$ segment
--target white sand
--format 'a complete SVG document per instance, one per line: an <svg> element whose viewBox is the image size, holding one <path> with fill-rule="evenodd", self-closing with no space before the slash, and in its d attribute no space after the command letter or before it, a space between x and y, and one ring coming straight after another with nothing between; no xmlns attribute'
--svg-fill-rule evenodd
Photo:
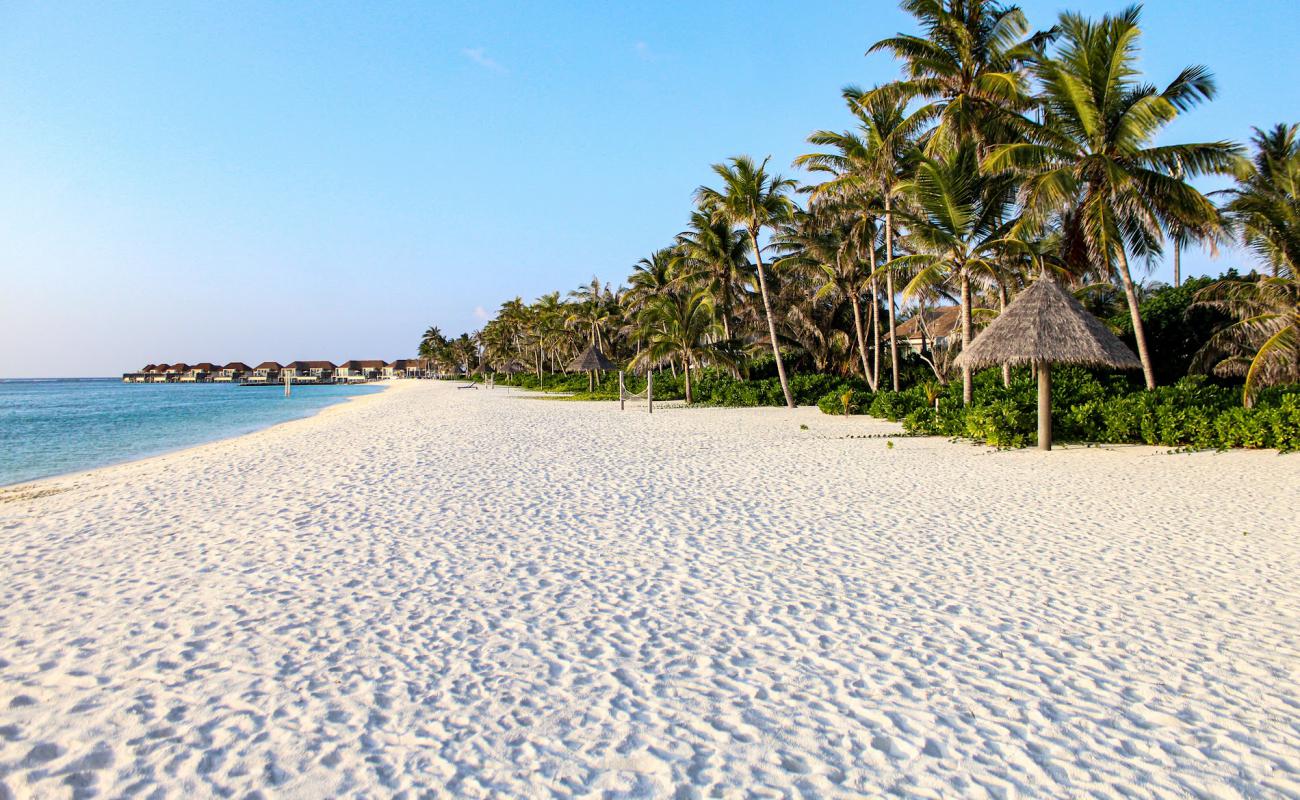
<svg viewBox="0 0 1300 800"><path fill-rule="evenodd" d="M1300 797L1300 457L1261 453L1169 455L1150 448L999 452L933 439L846 438L896 430L883 422L829 418L812 409L617 411L614 404L553 402L418 382L250 436L37 485L55 494L0 493L0 797L402 796L813 797Z"/></svg>

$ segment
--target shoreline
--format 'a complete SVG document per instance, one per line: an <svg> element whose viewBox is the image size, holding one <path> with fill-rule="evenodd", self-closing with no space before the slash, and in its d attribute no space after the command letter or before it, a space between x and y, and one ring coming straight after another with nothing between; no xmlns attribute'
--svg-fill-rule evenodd
<svg viewBox="0 0 1300 800"><path fill-rule="evenodd" d="M342 397L339 401L321 407L302 416L284 420L250 430L221 435L215 438L154 452L132 456L85 469L56 473L7 484L0 484L0 503L6 502L6 494L28 489L39 491L45 488L37 485L53 481L88 477L104 470L127 466L160 458L177 455L194 449L223 443L266 432L282 426L311 419L352 402L381 396L394 384L390 382L377 384L380 390L372 393ZM79 380L103 380L98 378L82 379L49 379L50 381ZM8 379L17 382L29 379ZM46 379L30 379L34 382Z"/></svg>

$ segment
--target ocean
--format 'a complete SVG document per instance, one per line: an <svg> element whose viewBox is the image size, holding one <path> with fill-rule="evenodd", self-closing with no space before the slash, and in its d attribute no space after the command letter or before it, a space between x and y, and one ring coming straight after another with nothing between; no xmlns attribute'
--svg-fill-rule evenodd
<svg viewBox="0 0 1300 800"><path fill-rule="evenodd" d="M284 421L303 417L353 396L379 391L382 387L362 385L294 386L291 398L284 398L282 388L256 388L225 384L125 384L117 379L60 379L40 380L0 379L0 486L99 467L183 448L261 429Z"/></svg>

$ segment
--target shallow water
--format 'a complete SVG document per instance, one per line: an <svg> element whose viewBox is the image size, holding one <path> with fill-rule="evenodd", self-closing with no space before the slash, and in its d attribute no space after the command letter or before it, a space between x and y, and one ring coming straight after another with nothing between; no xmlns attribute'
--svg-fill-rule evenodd
<svg viewBox="0 0 1300 800"><path fill-rule="evenodd" d="M311 414L352 396L379 391L379 386L296 386L287 400L277 388L255 388L226 384L125 384L115 379L62 379L54 380L0 380L0 486L107 465L245 433Z"/></svg>

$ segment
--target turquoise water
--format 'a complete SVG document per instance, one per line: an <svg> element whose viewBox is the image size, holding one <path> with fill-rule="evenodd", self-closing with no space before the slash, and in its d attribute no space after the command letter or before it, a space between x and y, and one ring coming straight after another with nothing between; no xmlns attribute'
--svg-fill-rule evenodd
<svg viewBox="0 0 1300 800"><path fill-rule="evenodd" d="M252 388L226 384L126 384L114 379L72 379L68 380L0 380L0 486L107 465L245 433L308 415L352 396L380 391L379 386L295 386L291 398L286 399L281 388Z"/></svg>

